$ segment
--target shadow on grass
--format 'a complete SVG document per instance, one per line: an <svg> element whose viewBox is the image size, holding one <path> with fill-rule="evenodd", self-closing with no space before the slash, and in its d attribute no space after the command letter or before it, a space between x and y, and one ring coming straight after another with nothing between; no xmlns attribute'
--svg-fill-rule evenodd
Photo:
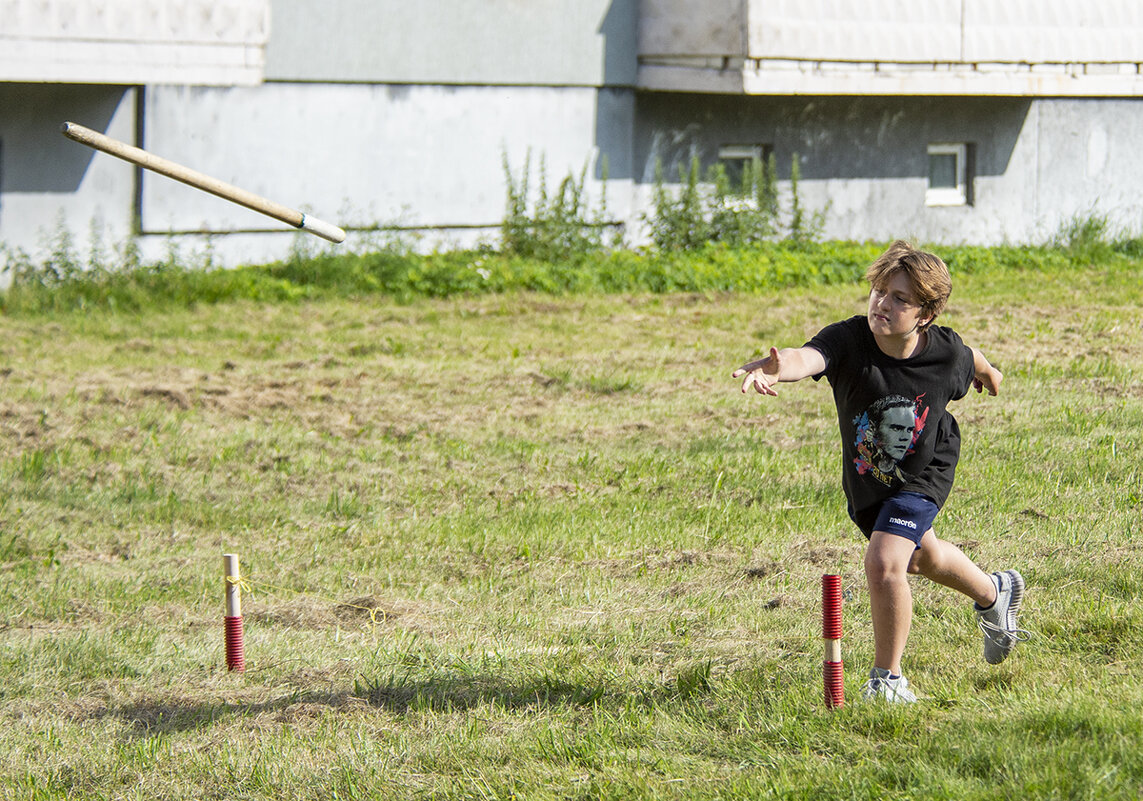
<svg viewBox="0 0 1143 801"><path fill-rule="evenodd" d="M301 714L312 715L326 709L340 713L370 709L401 715L429 712L463 712L477 708L509 711L529 709L565 709L597 706L627 708L633 702L649 707L662 705L704 694L712 689L708 683L695 681L689 674L661 685L633 687L629 684L582 683L548 674L517 682L491 673L416 680L396 676L381 680L358 679L351 690L322 692L297 690L266 701L200 701L185 695L97 709L84 716L90 719L118 719L127 726L127 736L148 736L202 729L237 718L288 723Z"/></svg>
<svg viewBox="0 0 1143 801"><path fill-rule="evenodd" d="M509 681L493 674L475 674L465 676L447 677L424 681L410 681L394 676L381 680L359 680L353 694L372 706L400 714L416 711L459 711L488 706L508 710L536 707L579 707L605 703L609 700L617 702L628 694L619 692L619 688L601 683L582 683L545 673L529 681Z"/></svg>

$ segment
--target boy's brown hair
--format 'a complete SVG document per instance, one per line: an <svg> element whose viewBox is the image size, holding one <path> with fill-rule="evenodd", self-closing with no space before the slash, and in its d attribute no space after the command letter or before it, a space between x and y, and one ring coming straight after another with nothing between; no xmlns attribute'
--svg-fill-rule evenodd
<svg viewBox="0 0 1143 801"><path fill-rule="evenodd" d="M951 278L946 264L936 255L919 250L903 240L896 240L867 270L865 276L873 289L883 289L897 272L904 272L908 278L921 309L921 315L930 317L928 322L918 328L922 330L928 327L944 309L952 289Z"/></svg>

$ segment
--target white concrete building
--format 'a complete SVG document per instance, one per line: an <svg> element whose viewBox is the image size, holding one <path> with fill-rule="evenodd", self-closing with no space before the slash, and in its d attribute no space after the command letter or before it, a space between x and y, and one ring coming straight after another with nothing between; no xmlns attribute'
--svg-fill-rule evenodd
<svg viewBox="0 0 1143 801"><path fill-rule="evenodd" d="M348 247L365 245L372 227L397 225L426 234L426 245L494 240L506 205L505 161L518 175L530 153L534 186L542 157L550 185L588 165L595 194L606 162L608 211L637 237L657 160L669 176L694 153L707 163L773 151L783 171L797 152L805 201L827 211L825 236L862 239L904 236L931 242L1041 241L1072 216L1101 213L1125 228L1143 227L1143 206L1134 189L1143 177L1139 132L1143 129L1143 5L1131 0L765 0L326 0L0 0L0 247L36 254L64 227L81 241L98 230L105 245L135 234L145 254L156 258L172 246L209 249L224 263L268 261L286 255L302 235L282 224L71 142L58 133L62 121L74 121L349 229Z"/></svg>

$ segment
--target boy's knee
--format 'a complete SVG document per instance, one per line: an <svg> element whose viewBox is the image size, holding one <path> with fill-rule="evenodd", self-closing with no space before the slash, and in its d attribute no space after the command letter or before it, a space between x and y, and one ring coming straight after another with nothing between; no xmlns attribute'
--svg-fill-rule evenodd
<svg viewBox="0 0 1143 801"><path fill-rule="evenodd" d="M907 583L908 574L912 572L913 560L917 553L911 540L884 532L874 532L865 553L864 564L867 583L871 591L876 591L881 588L890 589Z"/></svg>
<svg viewBox="0 0 1143 801"><path fill-rule="evenodd" d="M884 565L867 565L865 571L867 582L871 584L888 585L905 580L907 571L901 569L896 567Z"/></svg>
<svg viewBox="0 0 1143 801"><path fill-rule="evenodd" d="M872 584L886 584L903 579L906 572L905 566L894 560L886 559L883 554L870 550L866 552L864 567L867 581Z"/></svg>

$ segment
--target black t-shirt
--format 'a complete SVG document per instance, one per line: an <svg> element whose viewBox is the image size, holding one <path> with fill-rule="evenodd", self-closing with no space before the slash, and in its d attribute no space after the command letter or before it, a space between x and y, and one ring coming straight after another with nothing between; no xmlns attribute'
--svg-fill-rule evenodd
<svg viewBox="0 0 1143 801"><path fill-rule="evenodd" d="M813 377L815 381L825 376L832 387L842 441L844 490L853 510L860 512L903 490L928 496L940 507L945 503L952 487L960 446L959 427L945 405L966 395L975 375L973 353L952 329L930 325L922 351L907 359L895 359L879 349L864 314L827 326L806 344L822 353L826 363L824 372Z"/></svg>

